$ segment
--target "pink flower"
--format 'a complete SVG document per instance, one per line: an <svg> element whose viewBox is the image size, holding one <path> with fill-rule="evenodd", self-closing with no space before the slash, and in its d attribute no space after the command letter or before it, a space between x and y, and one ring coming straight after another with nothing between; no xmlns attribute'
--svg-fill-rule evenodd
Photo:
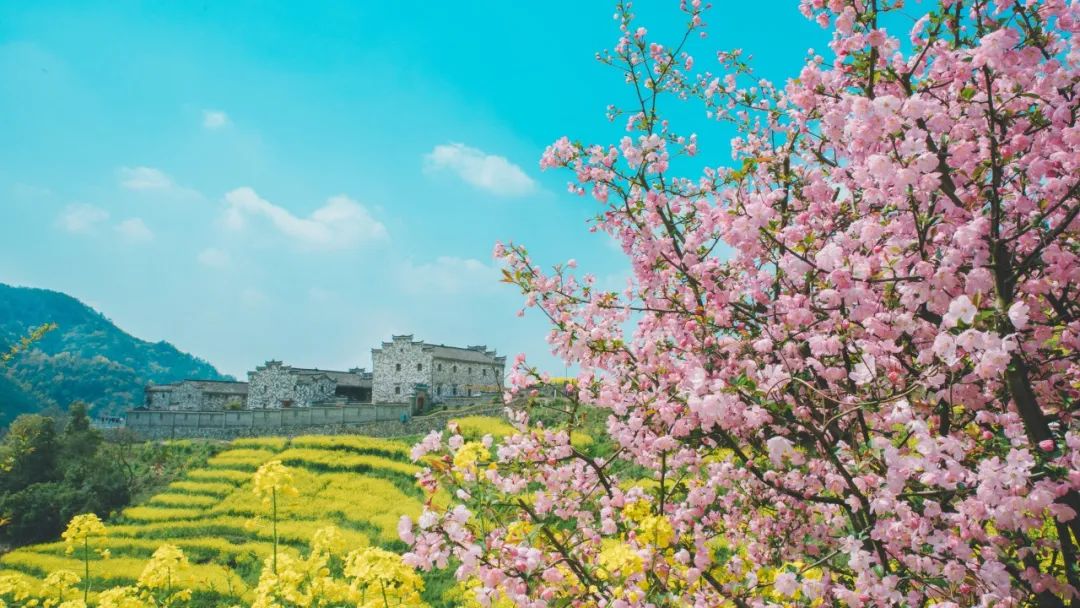
<svg viewBox="0 0 1080 608"><path fill-rule="evenodd" d="M873 357L865 353L860 360L855 362L849 376L856 385L864 385L870 383L876 378L876 364Z"/></svg>
<svg viewBox="0 0 1080 608"><path fill-rule="evenodd" d="M1029 602L1032 589L1067 603L1074 594L1065 581L1026 564L1052 564L1075 539L1037 533L1077 516L1063 497L1080 489L1080 420L1070 414L1079 380L1080 327L1069 312L1080 286L1075 190L1080 182L1078 105L1068 88L1080 78L1077 3L1058 0L964 4L964 37L930 18L931 3L903 3L906 37L877 29L852 0L799 0L804 15L833 27L827 52L809 52L782 85L750 77L741 52L716 52L719 65L695 75L680 39L649 41L626 3L615 12L619 39L612 53L599 54L629 85L625 112L609 105L607 116L627 133L596 144L561 138L543 151L541 166L568 169L571 193L593 193L596 214L589 228L617 240L630 273L624 289L571 273L573 261L548 267L511 242L494 251L526 303L551 321L547 344L581 379L565 396L598 413L571 439L564 419L533 419L555 403L534 385L545 374L515 360L504 399L512 405L537 402L510 414L521 433L482 440L497 455L473 475L445 465L466 442L451 422L446 441L429 435L415 450L428 506L413 527L401 522L398 535L411 540L406 562L426 569L456 562L481 604L505 603L531 608L584 601L623 608L657 605L716 606L738 595L749 606L797 603L860 606L1013 606ZM731 141L697 141L699 115L737 131ZM684 35L704 32L696 0L683 0ZM880 3L881 23L900 24L899 2ZM1015 392L1014 356L1028 363L1019 373L1035 402ZM577 438L583 429L604 440L601 458ZM628 566L594 586L579 574ZM666 113L675 102L702 103L701 111ZM700 579L719 568L726 573L718 590ZM821 575L801 577L790 564L815 564ZM717 538L738 551L718 564ZM978 305L1008 317L980 323ZM658 555L657 537L679 539ZM675 492L656 492L673 479Z"/></svg>
<svg viewBox="0 0 1080 608"><path fill-rule="evenodd" d="M774 580L774 589L780 594L786 597L793 597L799 587L798 579L794 573L785 571L777 574Z"/></svg>
<svg viewBox="0 0 1080 608"><path fill-rule="evenodd" d="M425 530L433 527L438 522L438 516L432 511L425 509L418 519L418 524L420 528Z"/></svg>
<svg viewBox="0 0 1080 608"><path fill-rule="evenodd" d="M970 325L974 320L977 309L967 295L961 295L952 301L949 306L948 312L943 316L942 325L945 327L956 327L958 320Z"/></svg>
<svg viewBox="0 0 1080 608"><path fill-rule="evenodd" d="M770 339L766 338L761 338L753 343L753 348L756 352L761 353L767 353L772 351L773 347L773 343Z"/></svg>
<svg viewBox="0 0 1080 608"><path fill-rule="evenodd" d="M1018 330L1022 330L1027 326L1029 318L1029 309L1028 305L1021 301L1015 301L1010 307L1008 311L1008 316L1014 327Z"/></svg>
<svg viewBox="0 0 1080 608"><path fill-rule="evenodd" d="M397 528L398 534L402 541L408 544L411 544L415 541L415 537L412 532L412 520L408 515L403 515L399 520Z"/></svg>
<svg viewBox="0 0 1080 608"><path fill-rule="evenodd" d="M996 348L986 350L979 359L979 363L976 370L979 376L985 379L990 379L998 377L1003 374L1011 357L1007 351L1003 348Z"/></svg>
<svg viewBox="0 0 1080 608"><path fill-rule="evenodd" d="M844 256L843 250L836 243L829 243L818 252L815 256L815 263L822 271L829 272L837 268L842 261Z"/></svg>
<svg viewBox="0 0 1080 608"><path fill-rule="evenodd" d="M794 444L787 438L780 436L773 436L766 442L769 458L775 466L781 466L784 458L790 455L794 452Z"/></svg>
<svg viewBox="0 0 1080 608"><path fill-rule="evenodd" d="M931 350L944 362L950 366L956 363L958 359L956 342L950 334L943 333L936 336Z"/></svg>
<svg viewBox="0 0 1080 608"><path fill-rule="evenodd" d="M868 163L868 168L871 174L876 178L880 180L886 179L893 175L894 171L892 164L886 156L882 155L872 155Z"/></svg>

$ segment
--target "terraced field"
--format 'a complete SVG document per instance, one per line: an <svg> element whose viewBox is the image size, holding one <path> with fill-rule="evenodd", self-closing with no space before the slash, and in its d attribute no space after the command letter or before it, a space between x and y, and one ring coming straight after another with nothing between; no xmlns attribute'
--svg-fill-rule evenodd
<svg viewBox="0 0 1080 608"><path fill-rule="evenodd" d="M282 545L304 550L317 529L330 525L338 526L350 548L375 545L398 552L405 550L395 531L401 514L419 515L423 496L413 477L419 468L410 461L407 442L356 436L307 436L288 440L281 438L240 439L210 460L206 468L194 470L145 503L128 508L109 523L105 545L112 557L90 561L91 588L99 590L114 586L132 584L155 549L165 542L181 547L192 563L193 605L226 605L250 601L263 561L272 551L272 535L267 506L252 492L251 479L259 465L277 459L294 470L298 497L280 501L278 531ZM62 541L18 549L0 558L0 574L9 573L42 581L49 573L63 568L82 574L83 562L76 556L67 556Z"/></svg>

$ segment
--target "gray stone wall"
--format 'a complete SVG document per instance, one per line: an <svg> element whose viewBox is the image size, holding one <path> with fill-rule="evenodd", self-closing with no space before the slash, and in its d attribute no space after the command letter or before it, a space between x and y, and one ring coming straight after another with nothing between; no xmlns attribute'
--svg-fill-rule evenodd
<svg viewBox="0 0 1080 608"><path fill-rule="evenodd" d="M284 429L328 426L343 427L354 425L390 421L400 421L402 414L410 413L410 404L354 405L338 407L319 407L225 411L172 411L132 410L127 412L125 427L138 433L157 437L166 436L187 437L212 435L211 431L220 431L225 434L233 433L261 435L272 434L276 431Z"/></svg>
<svg viewBox="0 0 1080 608"><path fill-rule="evenodd" d="M153 409L161 410L176 409L172 404L171 400L173 392L172 390L155 390L153 391L148 391L148 397L146 405Z"/></svg>
<svg viewBox="0 0 1080 608"><path fill-rule="evenodd" d="M433 362L433 369L430 383L432 396L437 403L456 396L474 396L483 393L500 391L502 386L502 376L503 370L501 365L462 361L452 359L436 358Z"/></svg>
<svg viewBox="0 0 1080 608"><path fill-rule="evenodd" d="M492 392L502 392L504 365L502 357L484 363L468 359L476 356L474 351L466 360L443 356L436 357L430 352L432 347L420 341L414 341L412 335L392 336L392 341L383 343L381 348L372 350L373 372L373 402L380 403L399 401L411 396L415 384L427 384L432 401L438 403L452 397L471 396ZM436 350L443 353L454 350L436 346Z"/></svg>
<svg viewBox="0 0 1080 608"><path fill-rule="evenodd" d="M205 409L203 402L203 392L188 382L182 382L173 392L174 401L177 405L176 409L183 410Z"/></svg>
<svg viewBox="0 0 1080 608"><path fill-rule="evenodd" d="M299 407L309 407L318 402L333 399L335 395L336 384L337 383L325 376L303 376L297 378L294 390L295 399Z"/></svg>
<svg viewBox="0 0 1080 608"><path fill-rule="evenodd" d="M266 364L257 368L255 372L249 372L249 390L246 405L247 409L281 409L284 400L290 399L295 382L295 377L289 373L280 362L271 361Z"/></svg>
<svg viewBox="0 0 1080 608"><path fill-rule="evenodd" d="M277 427L233 425L223 426L194 426L132 425L132 414L168 414L172 412L157 412L137 411L129 412L127 429L143 439L200 438L226 440L241 437L268 436L285 436L290 437L313 434L357 434L380 437L396 437L425 434L433 430L442 430L450 419L467 415L501 416L506 409L502 405L471 408L465 411L441 412L427 416L410 418L403 424L400 419L400 412L408 410L409 404L387 404L376 406L354 406L360 408L377 408L391 417L395 412L397 417L385 418L380 414L380 420L345 423L328 421L320 423L317 419L311 424L295 424ZM247 410L238 412L204 412L208 414L271 415L283 412L292 414L297 411L281 410L274 412L262 412ZM305 411L315 411L321 409L317 407Z"/></svg>
<svg viewBox="0 0 1080 608"><path fill-rule="evenodd" d="M260 410L290 408L309 408L314 403L334 398L335 382L324 376L299 376L291 372L290 368L277 361L271 361L249 373L249 386L246 409Z"/></svg>
<svg viewBox="0 0 1080 608"><path fill-rule="evenodd" d="M245 399L237 394L209 392L190 381L183 381L169 387L163 387L148 392L149 399L147 404L150 408L175 411L223 409L232 401L239 401L242 405Z"/></svg>
<svg viewBox="0 0 1080 608"><path fill-rule="evenodd" d="M372 350L373 374L373 392L372 399L374 403L388 403L406 400L410 397L416 384L431 384L431 375L432 359L430 354L423 351L423 342L414 342L411 335L405 336L393 336L391 342L383 342L381 348Z"/></svg>

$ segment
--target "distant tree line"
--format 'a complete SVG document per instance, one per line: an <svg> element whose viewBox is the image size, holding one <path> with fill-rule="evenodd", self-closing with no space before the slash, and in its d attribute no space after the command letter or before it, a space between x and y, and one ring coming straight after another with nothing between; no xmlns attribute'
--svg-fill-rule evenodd
<svg viewBox="0 0 1080 608"><path fill-rule="evenodd" d="M214 448L204 443L179 442L165 443L142 443L129 435L119 434L116 441L105 441L101 431L91 428L87 405L75 401L64 418L31 414L18 416L0 442L0 545L15 546L58 538L68 520L76 514L92 512L104 518L130 503L133 499L167 483L191 463L204 462Z"/></svg>

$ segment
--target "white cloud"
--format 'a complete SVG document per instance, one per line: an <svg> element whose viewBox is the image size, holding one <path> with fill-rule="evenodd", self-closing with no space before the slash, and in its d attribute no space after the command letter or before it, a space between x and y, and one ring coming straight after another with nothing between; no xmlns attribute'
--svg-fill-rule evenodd
<svg viewBox="0 0 1080 608"><path fill-rule="evenodd" d="M208 129L218 129L226 126L231 123L226 112L218 110L207 109L203 111L203 126Z"/></svg>
<svg viewBox="0 0 1080 608"><path fill-rule="evenodd" d="M139 166L137 167L121 167L117 172L121 185L125 188L132 190L171 190L175 185L171 178L161 170L153 167Z"/></svg>
<svg viewBox="0 0 1080 608"><path fill-rule="evenodd" d="M436 146L432 151L424 156L425 171L431 172L448 170L456 174L464 181L478 188L500 196L523 196L535 191L536 183L518 166L502 156L487 154L480 150L461 143L452 143Z"/></svg>
<svg viewBox="0 0 1080 608"><path fill-rule="evenodd" d="M228 268L232 263L231 257L228 252L212 247L203 250L197 255L197 259L200 264L208 267L220 269Z"/></svg>
<svg viewBox="0 0 1080 608"><path fill-rule="evenodd" d="M234 231L239 231L244 229L246 225L245 212L239 208L230 204L230 206L224 212L221 218L222 225L227 228ZM225 196L228 197L230 193Z"/></svg>
<svg viewBox="0 0 1080 608"><path fill-rule="evenodd" d="M488 292L500 285L501 273L498 268L475 259L441 256L432 262L418 264L408 261L402 267L399 274L402 289L411 293L429 293L435 295L443 295L470 292Z"/></svg>
<svg viewBox="0 0 1080 608"><path fill-rule="evenodd" d="M149 228L141 218L130 218L118 223L115 227L116 232L126 241L130 243L144 243L152 241L154 237L154 233Z"/></svg>
<svg viewBox="0 0 1080 608"><path fill-rule="evenodd" d="M365 242L378 241L389 238L386 227L372 216L364 206L344 195L330 197L325 204L305 218L297 217L284 207L278 206L262 198L251 187L240 187L225 194L225 201L229 206L224 215L223 222L226 227L236 230L244 228L249 217L260 217L266 220L284 237L304 248L329 250L350 248Z"/></svg>
<svg viewBox="0 0 1080 608"><path fill-rule="evenodd" d="M108 219L109 215L107 211L91 205L80 203L76 203L66 207L57 220L58 226L70 233L81 234L89 234L95 232L98 225Z"/></svg>

